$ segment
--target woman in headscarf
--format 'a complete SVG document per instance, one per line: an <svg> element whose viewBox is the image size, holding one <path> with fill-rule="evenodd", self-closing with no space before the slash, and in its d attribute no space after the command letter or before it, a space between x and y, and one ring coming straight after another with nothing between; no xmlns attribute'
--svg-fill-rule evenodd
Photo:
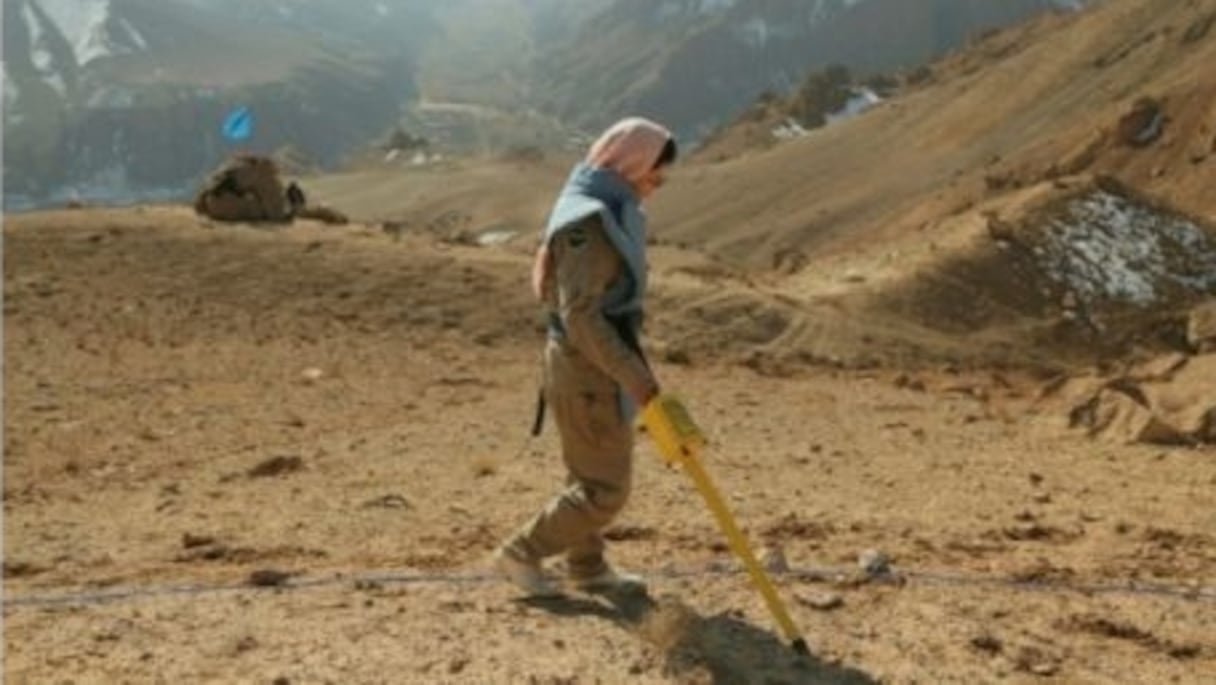
<svg viewBox="0 0 1216 685"><path fill-rule="evenodd" d="M594 591L641 585L642 579L616 571L605 559L602 532L626 503L631 480L635 412L658 394L660 388L638 344L646 285L646 219L639 204L663 184L665 170L677 157L677 147L669 130L642 117L619 121L603 133L572 172L553 207L533 269L532 287L546 309L548 324L543 395L558 425L568 487L496 551L496 565L507 577L531 596L559 595L559 586L542 570L542 560L564 552L571 579L579 590Z"/></svg>

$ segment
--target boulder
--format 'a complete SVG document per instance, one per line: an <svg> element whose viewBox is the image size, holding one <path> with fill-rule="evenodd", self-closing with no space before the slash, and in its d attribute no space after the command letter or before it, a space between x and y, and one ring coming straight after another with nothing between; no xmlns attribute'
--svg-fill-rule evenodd
<svg viewBox="0 0 1216 685"><path fill-rule="evenodd" d="M1085 430L1093 437L1123 443L1142 443L1166 445L1216 443L1216 355L1202 355L1188 359L1182 366L1172 356L1161 366L1172 369L1167 374L1124 377L1108 381L1072 407L1069 416L1071 426Z"/></svg>
<svg viewBox="0 0 1216 685"><path fill-rule="evenodd" d="M1206 302L1192 309L1188 317L1187 328L1187 341L1193 351L1200 353L1212 352L1216 351L1216 299Z"/></svg>
<svg viewBox="0 0 1216 685"><path fill-rule="evenodd" d="M1116 130L1119 141L1129 147L1143 147L1151 144L1160 138L1164 131L1166 120L1166 115L1161 103L1154 98L1144 97L1136 101L1128 112L1120 118Z"/></svg>
<svg viewBox="0 0 1216 685"><path fill-rule="evenodd" d="M257 155L243 154L232 157L210 175L196 195L194 205L196 212L215 220L227 222L285 222L291 219L290 206L275 162L269 158Z"/></svg>

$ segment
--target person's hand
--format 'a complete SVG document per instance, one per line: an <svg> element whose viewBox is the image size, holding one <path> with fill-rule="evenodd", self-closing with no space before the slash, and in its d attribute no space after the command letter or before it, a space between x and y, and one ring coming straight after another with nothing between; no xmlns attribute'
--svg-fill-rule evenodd
<svg viewBox="0 0 1216 685"><path fill-rule="evenodd" d="M634 393L634 399L638 407L645 408L653 399L659 395L661 391L657 382L653 382Z"/></svg>

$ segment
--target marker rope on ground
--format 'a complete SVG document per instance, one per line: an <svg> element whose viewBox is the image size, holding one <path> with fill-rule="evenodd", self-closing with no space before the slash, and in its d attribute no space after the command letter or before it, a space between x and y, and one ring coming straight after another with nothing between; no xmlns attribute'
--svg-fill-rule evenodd
<svg viewBox="0 0 1216 685"><path fill-rule="evenodd" d="M368 572L352 575L339 574L322 578L291 580L280 585L265 587L248 584L148 585L93 592L76 592L6 596L2 601L4 609L99 605L142 599L182 596L199 596L238 592L298 590L345 585L424 585L428 584L459 585L506 583L497 573L454 573ZM947 571L894 569L890 575L873 577L874 582L903 581L952 586L986 586L1045 593L1094 595L1099 594L1154 596L1184 600L1216 603L1216 587L1177 585L1129 581L1124 583L1079 583L1060 581L1027 581L994 576ZM743 574L743 569L723 566L695 569L668 569L644 573L648 578L672 580ZM854 577L855 571L837 568L796 568L773 575L792 580L829 581Z"/></svg>

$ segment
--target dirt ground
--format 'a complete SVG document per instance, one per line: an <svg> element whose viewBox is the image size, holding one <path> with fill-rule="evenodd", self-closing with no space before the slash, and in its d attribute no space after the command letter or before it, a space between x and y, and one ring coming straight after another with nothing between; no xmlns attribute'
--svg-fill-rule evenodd
<svg viewBox="0 0 1216 685"><path fill-rule="evenodd" d="M4 674L6 683L1216 683L1216 453L1210 448L1124 446L1097 442L1067 429L1058 408L1038 402L1044 380L1016 373L929 367L846 370L812 364L778 373L758 373L735 357L661 355L659 377L686 400L713 440L706 461L754 542L783 552L792 570L774 576L813 652L800 661L785 646L762 602L738 570L689 480L664 466L641 435L634 498L612 533L614 561L650 576L651 598L582 596L528 603L488 572L492 547L556 492L561 476L553 432L527 443L542 338L525 285L528 264L522 251L461 245L355 225L338 230L305 225L275 230L205 226L182 208L141 208L9 216L4 231ZM732 280L681 277L670 254L657 264L656 301L699 288L708 303L742 286ZM858 572L858 556L877 549L891 559L892 573L871 578ZM682 334L721 335L710 316L701 329Z"/></svg>

